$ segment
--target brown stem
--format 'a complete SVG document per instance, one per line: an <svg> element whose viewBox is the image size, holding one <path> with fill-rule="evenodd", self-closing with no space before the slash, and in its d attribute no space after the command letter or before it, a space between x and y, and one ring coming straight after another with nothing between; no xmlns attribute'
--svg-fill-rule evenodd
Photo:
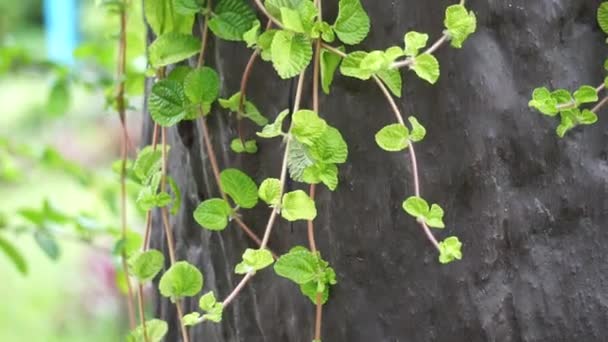
<svg viewBox="0 0 608 342"><path fill-rule="evenodd" d="M592 112L597 114L598 111L607 103L608 103L608 96L604 98L603 98L598 104L591 109Z"/></svg>
<svg viewBox="0 0 608 342"><path fill-rule="evenodd" d="M203 67L204 63L204 58L207 45L209 28L208 24L209 20L209 14L205 15L204 25L200 28L201 30L201 46L197 63L197 68ZM207 3L207 13L211 12L212 2L212 0L208 0Z"/></svg>
<svg viewBox="0 0 608 342"><path fill-rule="evenodd" d="M139 314L143 332L144 341L147 342L149 341L146 324L144 308L143 286L141 283L138 286L138 296L137 294L138 302Z"/></svg>
<svg viewBox="0 0 608 342"><path fill-rule="evenodd" d="M373 77L378 86L379 86L394 112L395 116L397 120L400 124L405 125L402 114L397 105L386 86L382 82L378 77L374 75ZM420 191L418 168L417 160L414 145L411 141L409 145L412 167L412 174L414 179L415 191L416 196L420 197L421 192ZM439 246L438 242L432 233L427 225L422 221L418 221L422 227L425 234L431 243L439 250Z"/></svg>
<svg viewBox="0 0 608 342"><path fill-rule="evenodd" d="M180 329L182 336L183 342L189 342L189 333L188 335L187 329L183 321L183 315L184 317L183 310L181 305L181 301L177 300L175 304L177 309L179 324L180 322Z"/></svg>
<svg viewBox="0 0 608 342"><path fill-rule="evenodd" d="M287 164L290 141L291 141L289 134L291 130L291 125L287 135L287 141L284 150L284 155L281 170L280 182L281 186L280 192L282 197L284 190L287 173ZM244 277L223 302L224 308L230 304L237 296L248 282L253 276L253 272L248 272ZM266 248L278 211L277 207L273 207L273 209L268 220L265 230L260 249ZM294 113L299 109L301 98L305 73L305 70L299 75L298 85L296 89L296 94L294 102L294 107L292 113Z"/></svg>
<svg viewBox="0 0 608 342"><path fill-rule="evenodd" d="M242 124L242 113L244 113L244 107L246 99L246 93L248 81L254 65L256 60L260 53L260 49L256 49L252 54L249 59L246 66L241 79L240 90L240 96L238 109L237 116L237 129L239 138L242 144L244 144Z"/></svg>
<svg viewBox="0 0 608 342"><path fill-rule="evenodd" d="M256 5L265 16L273 23L278 27L282 29L283 28L284 28L281 22L276 18L271 15L262 3L261 0L254 0Z"/></svg>
<svg viewBox="0 0 608 342"><path fill-rule="evenodd" d="M126 181L127 147L129 139L126 122L125 93L125 83L124 79L126 67L126 3L120 14L120 26L117 77L118 82L116 94L116 103L117 109L122 126L122 132L121 155L122 160L120 182L121 193L120 194L121 217L122 235L122 240L126 239L127 229L127 206ZM133 291L129 280L128 273L127 257L124 251L121 254L123 270L127 279L127 304L129 320L131 329L135 328L136 324L135 311L133 304L134 300Z"/></svg>

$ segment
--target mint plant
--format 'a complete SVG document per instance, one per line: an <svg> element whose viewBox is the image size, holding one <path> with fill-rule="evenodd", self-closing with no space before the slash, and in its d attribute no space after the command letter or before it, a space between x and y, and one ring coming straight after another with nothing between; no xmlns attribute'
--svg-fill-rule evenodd
<svg viewBox="0 0 608 342"><path fill-rule="evenodd" d="M131 8L126 0L102 1L102 5L117 15L119 23L117 70L110 102L121 120L122 143L121 159L112 166L120 176L120 207L121 227L114 250L120 256L126 289L131 329L127 341L161 341L167 332L168 324L162 320L146 318L143 292L146 285L158 280L158 293L176 305L182 341L189 341L188 327L209 322L220 323L224 313L257 273L274 271L279 277L292 282L315 306L315 327L311 340L321 341L323 305L329 300L332 286L338 283L337 274L317 247L314 223L319 208L314 198L319 191L334 191L340 186L339 167L348 161L349 147L341 132L324 115L319 99L321 92L331 96L331 86L337 74L365 81L373 80L383 93L397 122L388 123L374 135L376 144L386 152L408 152L414 188L412 194L403 193L403 219L410 215L419 226L437 251L439 263L446 264L462 258L462 243L454 235L438 241L431 229L445 229L446 222L443 207L422 196L415 148L431 132L413 115L404 116L395 98L402 97L404 67L426 83L435 84L441 76L440 63L434 53L445 43L459 49L476 29L476 17L462 2L446 7L443 34L431 45L428 33L413 31L404 33L403 41L379 50L350 50L365 40L372 23L360 0L338 0L338 15L332 23L323 19L323 0L217 0L144 0L143 13L154 38L147 51L148 69L145 74L153 79L147 106L154 125L152 144L135 151L127 134L125 117L129 101L126 89L131 76L127 67L127 16ZM192 214L198 225L214 234L227 234L231 223L235 223L257 245L244 251L233 271L242 279L222 301L212 292L203 293L204 275L192 264L176 256L171 216L179 213L182 195L178 184L167 172L168 155L171 151L166 141L167 129L185 121L196 121L202 132L204 153L208 157L218 192L203 200ZM283 146L279 174L265 179L257 179L243 170L219 163L207 121L210 115L234 115L237 120L237 136L231 137L230 150L255 159L258 139L268 139ZM280 79L297 78L293 105L274 115L266 115L247 94L249 77L258 59L271 64ZM210 35L218 39L241 43L253 51L242 75L239 89L223 89L220 74L204 61ZM543 90L534 93L533 105L544 112L568 118L573 124L593 121L593 116L578 106L597 101L598 88L583 87L573 94ZM269 245L274 225L281 219L289 222L306 221L309 246L295 246L286 253L276 255ZM134 191L135 205L147 216L143 236L129 229L127 219L128 186ZM266 206L269 214L262 237L258 237L243 219L245 212L260 205ZM162 252L150 248L153 211L159 214L168 250L168 269ZM307 70L312 69L312 108L302 108ZM17 250L0 238L0 248L13 259L20 269L26 269ZM58 253L51 239L38 232L41 245L51 257ZM198 310L185 313L181 304L187 298L198 299ZM288 180L307 185L308 190L287 190ZM246 123L257 128L256 136L245 136L243 127ZM38 214L29 212L22 215L37 224ZM195 21L201 23L197 37L191 33ZM608 8L600 16L608 28ZM257 16L256 9L268 20L265 26Z"/></svg>
<svg viewBox="0 0 608 342"><path fill-rule="evenodd" d="M551 117L555 117L559 115L560 122L556 129L556 134L562 139L567 132L580 125L592 125L598 121L597 113L608 103L608 96L603 97L600 101L599 94L606 89L608 82L608 77L605 76L603 82L599 85L595 87L590 85L583 85L573 92L566 89L558 89L552 91L545 87L541 87L534 89L529 105L543 114ZM602 2L597 12L597 20L598 24L604 33L608 35L608 2ZM608 71L608 58L604 64L605 71ZM588 108L593 104L593 108Z"/></svg>

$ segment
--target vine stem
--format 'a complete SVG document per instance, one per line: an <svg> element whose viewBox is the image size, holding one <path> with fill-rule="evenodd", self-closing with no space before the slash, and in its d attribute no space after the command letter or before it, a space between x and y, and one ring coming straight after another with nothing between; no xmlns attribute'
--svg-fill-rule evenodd
<svg viewBox="0 0 608 342"><path fill-rule="evenodd" d="M137 295L138 299L138 304L139 314L141 322L143 333L144 340L145 342L149 342L145 317L144 303L143 292L143 286L140 282L140 284L138 284L138 291Z"/></svg>
<svg viewBox="0 0 608 342"><path fill-rule="evenodd" d="M379 87L389 103L394 113L397 120L400 124L405 125L404 121L403 116L394 99L386 87L378 77L374 75L373 78ZM418 166L414 145L410 140L409 142L410 156L412 168L412 173L414 181L415 193L417 197L421 196L419 177ZM434 236L425 222L421 221L417 221L422 227L425 234L429 240L435 247L439 251L439 244Z"/></svg>
<svg viewBox="0 0 608 342"><path fill-rule="evenodd" d="M606 97L605 97L595 106L591 109L591 112L596 113L607 103L608 103L608 96Z"/></svg>
<svg viewBox="0 0 608 342"><path fill-rule="evenodd" d="M224 308L234 301L234 300L253 276L254 272L248 272L222 303ZM284 154L281 169L280 181L281 187L280 194L283 195L284 191L287 173L287 163L291 138L289 135L291 128L291 126L287 135L287 139L284 150ZM264 249L267 244L275 221L278 213L278 209L275 205L271 213L266 226L260 249ZM299 76L294 103L294 107L292 113L295 113L299 108L302 94L305 71L303 71Z"/></svg>
<svg viewBox="0 0 608 342"><path fill-rule="evenodd" d="M227 202L228 200L226 195L221 186L220 173L216 155L213 146L204 114L199 106L200 125L203 132L204 145L209 159L216 184L220 192L222 199ZM208 16L206 16L205 24L201 27L201 47L197 64L197 68L204 66L204 57L208 39ZM251 239L259 245L261 244L261 240L246 223L236 216L234 220ZM207 7L210 13L211 5L211 0L207 1ZM271 252L276 259L276 255L271 251Z"/></svg>
<svg viewBox="0 0 608 342"><path fill-rule="evenodd" d="M269 13L268 11L261 1L262 0L254 0L255 4L266 17L279 28L283 29L284 27L280 21Z"/></svg>
<svg viewBox="0 0 608 342"><path fill-rule="evenodd" d="M127 206L126 181L127 147L129 139L126 122L125 89L125 81L124 79L126 67L126 46L127 42L126 33L126 1L120 13L120 22L119 45L118 55L117 78L116 104L122 129L121 155L122 163L121 167L120 184L121 191L120 196L121 216L122 236L123 242L126 238L127 230ZM127 257L124 249L121 253L121 259L122 265L127 281L127 305L130 327L133 330L136 325L133 290L128 277L128 272Z"/></svg>
<svg viewBox="0 0 608 342"><path fill-rule="evenodd" d="M313 87L312 91L313 105L313 109L318 115L320 110L319 99L320 66L321 48L321 40L319 37L315 43L315 54L313 70ZM323 310L322 295L321 293L317 293L315 299L315 317L314 340L317 341L321 341L322 329L322 314ZM310 248L312 253L317 253L317 248L315 238L314 223L312 219L307 222L308 237ZM317 6L319 13L319 21L323 21L322 0L315 0L315 5ZM314 202L316 193L316 184L311 184L309 188L309 196Z"/></svg>
<svg viewBox="0 0 608 342"><path fill-rule="evenodd" d="M170 226L168 211L166 207L160 208L162 221L170 259L170 265L173 266L176 262L175 244L174 242L172 230ZM166 188L167 162L166 128L164 126L161 130L162 160L162 169L161 192L164 192ZM179 323L183 341L185 342L189 342L189 336L186 327L183 323L183 312L180 300L176 300L175 305L177 310Z"/></svg>

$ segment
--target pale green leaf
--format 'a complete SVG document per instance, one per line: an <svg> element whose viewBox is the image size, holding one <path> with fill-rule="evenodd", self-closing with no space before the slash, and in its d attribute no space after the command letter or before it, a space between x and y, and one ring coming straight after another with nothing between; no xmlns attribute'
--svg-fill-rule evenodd
<svg viewBox="0 0 608 342"><path fill-rule="evenodd" d="M265 202L269 205L275 206L279 204L281 200L281 184L279 179L273 178L268 178L263 181L259 188L258 193L259 197Z"/></svg>
<svg viewBox="0 0 608 342"><path fill-rule="evenodd" d="M55 261L60 257L61 251L56 239L54 235L50 232L46 230L42 229L43 230L37 230L34 234L34 238L37 244L46 255L51 259Z"/></svg>
<svg viewBox="0 0 608 342"><path fill-rule="evenodd" d="M464 42L471 34L475 32L477 23L475 14L472 11L468 12L464 5L450 5L446 10L444 23L450 38L451 45L456 48L461 48Z"/></svg>
<svg viewBox="0 0 608 342"><path fill-rule="evenodd" d="M533 92L532 99L529 103L529 106L538 110L545 115L554 116L558 114L557 103L557 99L553 98L551 92L547 88L543 87L541 88L536 88Z"/></svg>
<svg viewBox="0 0 608 342"><path fill-rule="evenodd" d="M194 266L185 261L178 261L165 272L161 278L159 284L160 293L165 297L169 297L173 300L185 297L190 297L199 293L203 285L203 277L200 271Z"/></svg>
<svg viewBox="0 0 608 342"><path fill-rule="evenodd" d="M302 34L297 34L289 31L281 30L274 35L271 46L271 52L273 65L281 78L286 79L293 77L301 73L308 65L312 58L312 46L309 38Z"/></svg>
<svg viewBox="0 0 608 342"><path fill-rule="evenodd" d="M429 38L428 34L416 32L417 31L411 31L406 34L404 38L405 46L405 55L412 57L414 57L418 55L420 49L423 49L427 44Z"/></svg>
<svg viewBox="0 0 608 342"><path fill-rule="evenodd" d="M311 157L318 161L325 163L331 163L340 164L346 162L348 155L348 147L340 132L334 127L329 126L324 130L323 134L314 140L308 151Z"/></svg>
<svg viewBox="0 0 608 342"><path fill-rule="evenodd" d="M597 20L599 25L604 32L604 33L608 34L608 2L602 2L598 10L597 15Z"/></svg>
<svg viewBox="0 0 608 342"><path fill-rule="evenodd" d="M19 251L16 246L6 239L0 236L0 249L10 260L14 264L16 268L22 275L26 275L28 273L28 269L26 261L22 254Z"/></svg>
<svg viewBox="0 0 608 342"><path fill-rule="evenodd" d="M146 21L149 24L156 36L162 35L166 33L173 32L188 34L191 34L194 21L194 14L182 15L176 9L178 6L175 0L156 0L154 1L145 1L143 2Z"/></svg>
<svg viewBox="0 0 608 342"><path fill-rule="evenodd" d="M440 263L445 264L449 263L455 260L462 260L462 254L461 250L462 244L456 236L452 236L447 238L439 243L439 249L440 253L439 260Z"/></svg>
<svg viewBox="0 0 608 342"><path fill-rule="evenodd" d="M205 228L205 229L217 231L225 229L228 223L228 219L232 212L232 210L228 203L222 199L214 198L215 199L210 199L203 202L197 207L193 214L194 218L198 224Z"/></svg>
<svg viewBox="0 0 608 342"><path fill-rule="evenodd" d="M176 12L182 15L193 15L198 13L202 11L204 3L204 0L174 0L174 7ZM158 1L160 0L155 0Z"/></svg>
<svg viewBox="0 0 608 342"><path fill-rule="evenodd" d="M238 206L248 209L252 208L258 203L258 189L256 183L245 173L237 169L231 168L232 169L227 169L221 172L220 179L221 186L224 192L229 195Z"/></svg>
<svg viewBox="0 0 608 342"><path fill-rule="evenodd" d="M265 126L264 127L261 132L257 132L256 134L261 137L266 138L271 138L279 136L283 134L282 127L283 122L285 118L289 113L289 110L284 110L279 114L273 123Z"/></svg>
<svg viewBox="0 0 608 342"><path fill-rule="evenodd" d="M244 33L242 38L246 43L249 48L256 46L258 38L260 34L261 25L260 21L256 19L253 23L252 27Z"/></svg>
<svg viewBox="0 0 608 342"><path fill-rule="evenodd" d="M316 256L306 249L301 247L292 249L289 253L283 255L275 262L274 267L275 272L280 276L287 278L300 285L313 281L317 278L318 262Z"/></svg>
<svg viewBox="0 0 608 342"><path fill-rule="evenodd" d="M316 112L309 110L299 110L292 115L292 123L291 134L301 143L305 145L309 145L313 144L314 140L321 136L327 128L327 124L324 119L320 118Z"/></svg>
<svg viewBox="0 0 608 342"><path fill-rule="evenodd" d="M594 87L586 85L582 85L579 89L575 91L573 95L575 100L577 104L591 103L599 101L598 100L598 95L597 91Z"/></svg>
<svg viewBox="0 0 608 342"><path fill-rule="evenodd" d="M335 73L342 59L340 56L333 53L325 49L321 49L320 70L321 68L321 82L322 88L325 94L329 94L331 85L333 81ZM336 48L344 53L344 47L341 46Z"/></svg>
<svg viewBox="0 0 608 342"><path fill-rule="evenodd" d="M389 89L396 97L400 98L402 93L402 79L400 71L397 69L384 69L377 72L378 77L384 82Z"/></svg>
<svg viewBox="0 0 608 342"><path fill-rule="evenodd" d="M436 204L432 204L430 209L428 213L425 218L425 222L426 222L428 226L435 228L445 228L445 225L443 221L444 212L442 208L438 205Z"/></svg>
<svg viewBox="0 0 608 342"><path fill-rule="evenodd" d="M164 263L164 257L162 253L157 250L152 249L147 251L135 254L129 258L129 273L138 279L142 283L153 279L163 267Z"/></svg>
<svg viewBox="0 0 608 342"><path fill-rule="evenodd" d="M402 206L405 211L412 216L418 219L422 218L422 219L426 218L430 210L428 203L424 199L415 196L411 196L404 201Z"/></svg>
<svg viewBox="0 0 608 342"><path fill-rule="evenodd" d="M272 264L274 260L271 252L266 249L251 249L247 248L242 257L243 261L235 266L235 273L240 274L245 274L250 272L254 273L267 267Z"/></svg>
<svg viewBox="0 0 608 342"><path fill-rule="evenodd" d="M219 76L215 70L209 67L204 67L192 70L184 79L184 90L185 94L192 103L199 103L212 104L217 98L219 94L220 81Z"/></svg>
<svg viewBox="0 0 608 342"><path fill-rule="evenodd" d="M231 141L231 142L230 146L232 150L233 151L237 153L243 153L254 154L258 151L257 142L254 140L248 140L243 143L240 138L236 138Z"/></svg>
<svg viewBox="0 0 608 342"><path fill-rule="evenodd" d="M286 193L283 197L281 208L281 213L284 218L289 221L304 220L313 220L317 214L315 203L303 190L297 190L292 192Z"/></svg>
<svg viewBox="0 0 608 342"><path fill-rule="evenodd" d="M383 149L387 151L394 152L403 150L409 146L409 130L404 125L400 124L391 124L381 129L375 136L376 143Z"/></svg>
<svg viewBox="0 0 608 342"><path fill-rule="evenodd" d="M149 60L151 65L156 68L180 62L198 53L200 48L200 41L192 35L170 32L159 36L149 47Z"/></svg>
<svg viewBox="0 0 608 342"><path fill-rule="evenodd" d="M425 127L422 126L415 117L411 116L408 119L412 128L409 135L409 139L414 142L418 142L422 140L423 140L426 135L426 131Z"/></svg>
<svg viewBox="0 0 608 342"><path fill-rule="evenodd" d="M357 51L350 53L345 57L340 66L340 72L345 76L357 78L363 80L367 80L371 78L373 74L373 71L361 68L361 63L363 59L367 56L367 52L361 51Z"/></svg>
<svg viewBox="0 0 608 342"><path fill-rule="evenodd" d="M433 55L429 54L423 54L416 57L411 68L412 68L417 75L421 78L434 85L438 79L440 75L440 68L439 63Z"/></svg>
<svg viewBox="0 0 608 342"><path fill-rule="evenodd" d="M197 312L194 312L187 314L182 317L182 321L184 326L193 326L198 324L202 322L201 314Z"/></svg>
<svg viewBox="0 0 608 342"><path fill-rule="evenodd" d="M126 339L129 342L161 342L165 336L168 330L168 326L166 322L159 319L153 319L146 321L146 334L144 335L143 325L140 325L130 332ZM147 335L147 339L145 338Z"/></svg>
<svg viewBox="0 0 608 342"><path fill-rule="evenodd" d="M334 24L334 30L341 41L346 44L353 45L360 43L368 35L370 28L370 20L365 10L359 0L340 0L338 16Z"/></svg>

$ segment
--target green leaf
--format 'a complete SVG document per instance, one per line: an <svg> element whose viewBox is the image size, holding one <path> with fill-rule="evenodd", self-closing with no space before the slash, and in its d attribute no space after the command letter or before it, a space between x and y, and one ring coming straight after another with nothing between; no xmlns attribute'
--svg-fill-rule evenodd
<svg viewBox="0 0 608 342"><path fill-rule="evenodd" d="M462 260L462 254L461 250L462 244L456 236L452 236L447 238L439 243L439 249L440 253L439 260L440 263L445 264L449 263L455 260Z"/></svg>
<svg viewBox="0 0 608 342"><path fill-rule="evenodd" d="M232 212L230 205L222 199L214 198L202 202L194 211L193 216L197 223L206 229L216 231L224 230L228 223L228 219Z"/></svg>
<svg viewBox="0 0 608 342"><path fill-rule="evenodd" d="M309 145L313 144L314 140L321 136L327 128L327 124L325 120L321 119L316 112L309 110L299 110L292 115L292 123L291 134L301 143L305 145Z"/></svg>
<svg viewBox="0 0 608 342"><path fill-rule="evenodd" d="M400 98L402 93L402 79L400 71L397 69L385 69L377 72L378 77L386 84L389 89L396 97Z"/></svg>
<svg viewBox="0 0 608 342"><path fill-rule="evenodd" d="M556 128L556 132L559 137L563 138L568 131L576 126L576 122L580 112L578 109L572 109L568 110L564 110L560 112L561 121L560 125Z"/></svg>
<svg viewBox="0 0 608 342"><path fill-rule="evenodd" d="M302 34L298 34L280 29L274 36L271 46L271 56L274 67L281 78L286 79L291 78L301 73L308 65L312 58L312 46L309 38Z"/></svg>
<svg viewBox="0 0 608 342"><path fill-rule="evenodd" d="M572 96L568 90L562 89L557 89L551 93L551 98L555 100L558 107L559 106L576 106L576 104Z"/></svg>
<svg viewBox="0 0 608 342"><path fill-rule="evenodd" d="M266 249L251 249L247 248L242 257L243 261L235 266L235 274L245 274L250 272L254 273L271 265L274 261L273 257L271 252Z"/></svg>
<svg viewBox="0 0 608 342"><path fill-rule="evenodd" d="M586 109L581 112L581 113L578 119L579 123L586 125L590 125L595 123L599 120L598 119L597 115L591 111L587 109Z"/></svg>
<svg viewBox="0 0 608 342"><path fill-rule="evenodd" d="M192 313L187 314L182 317L182 321L184 326L193 326L198 324L202 322L202 319L200 313L196 312L192 312Z"/></svg>
<svg viewBox="0 0 608 342"><path fill-rule="evenodd" d="M594 87L586 85L582 85L577 91L575 91L573 95L575 100L577 104L591 103L599 101L598 100L598 95L597 91Z"/></svg>
<svg viewBox="0 0 608 342"><path fill-rule="evenodd" d="M237 112L241 116L249 119L258 125L263 126L267 124L268 122L267 118L263 116L254 104L249 101L244 101L244 112L239 112L239 106L241 98L241 93L237 92L228 99L220 99L219 103L222 108L228 109L233 112Z"/></svg>
<svg viewBox="0 0 608 342"><path fill-rule="evenodd" d="M360 63L359 67L370 71L374 73L379 71L383 69L385 62L384 55L384 51L375 50L377 51L372 51L367 53L363 58Z"/></svg>
<svg viewBox="0 0 608 342"><path fill-rule="evenodd" d="M417 75L421 78L432 84L436 83L440 75L440 70L439 63L433 55L429 54L423 54L416 57L411 68L412 68Z"/></svg>
<svg viewBox="0 0 608 342"><path fill-rule="evenodd" d="M302 177L305 182L311 184L317 184L321 182L325 184L329 189L333 191L337 188L338 182L338 169L335 164L331 164L315 163L304 170Z"/></svg>
<svg viewBox="0 0 608 342"><path fill-rule="evenodd" d="M265 31L259 36L257 41L257 45L261 52L260 57L261 55L262 60L267 61L271 61L272 59L271 45L278 30L274 29L270 29Z"/></svg>
<svg viewBox="0 0 608 342"><path fill-rule="evenodd" d="M149 250L144 252L136 254L129 258L129 268L130 274L137 278L142 283L152 280L160 271L163 267L164 263L164 256L159 250Z"/></svg>
<svg viewBox="0 0 608 342"><path fill-rule="evenodd" d="M220 177L220 181L223 191L231 197L237 205L243 208L249 209L254 207L258 201L258 189L256 183L245 173L237 169L231 168L233 169L227 169L221 172Z"/></svg>
<svg viewBox="0 0 608 342"><path fill-rule="evenodd" d="M418 121L415 117L411 116L408 119L412 128L409 135L409 139L414 142L418 142L422 140L423 140L426 135L426 130Z"/></svg>
<svg viewBox="0 0 608 342"><path fill-rule="evenodd" d="M301 247L296 247L289 251L289 253L283 255L275 262L274 267L275 272L280 276L287 278L300 285L316 280L317 276L318 262L317 257L305 248Z"/></svg>
<svg viewBox="0 0 608 342"><path fill-rule="evenodd" d="M149 47L149 60L151 65L156 68L180 62L198 53L200 48L200 41L191 35L171 32L159 36Z"/></svg>
<svg viewBox="0 0 608 342"><path fill-rule="evenodd" d="M438 205L436 204L432 204L430 210L427 215L426 214L425 220L428 226L435 228L445 228L445 225L443 221L444 212L442 208Z"/></svg>
<svg viewBox="0 0 608 342"><path fill-rule="evenodd" d="M361 68L361 64L363 60L367 55L367 52L361 51L356 51L348 54L344 59L340 67L340 72L345 76L357 78L363 80L367 80L371 78L374 72L367 69Z"/></svg>
<svg viewBox="0 0 608 342"><path fill-rule="evenodd" d="M381 129L375 136L376 143L383 149L387 151L394 152L403 150L409 146L409 130L404 125L400 124L391 124Z"/></svg>
<svg viewBox="0 0 608 342"><path fill-rule="evenodd" d="M135 175L141 182L148 183L148 182L154 174L160 170L162 161L162 152L160 148L154 150L153 146L146 146L138 153L137 158L134 163L132 168Z"/></svg>
<svg viewBox="0 0 608 342"><path fill-rule="evenodd" d="M597 20L599 25L604 32L604 33L608 34L608 2L602 2L598 10L597 15Z"/></svg>
<svg viewBox="0 0 608 342"><path fill-rule="evenodd" d="M210 321L218 323L222 320L223 307L223 303L218 303L213 292L209 292L201 297L199 300L199 306L202 310L207 312L207 314L203 315L203 318Z"/></svg>
<svg viewBox="0 0 608 342"><path fill-rule="evenodd" d="M348 147L340 132L334 127L329 126L324 130L323 134L313 141L312 147L311 145L308 151L311 157L317 161L328 164L331 163L340 164L346 162L348 155Z"/></svg>
<svg viewBox="0 0 608 342"><path fill-rule="evenodd" d="M149 110L152 117L155 122L164 127L172 126L184 119L187 114L187 108L188 104L183 87L180 83L172 80L162 80L153 85L148 102Z"/></svg>
<svg viewBox="0 0 608 342"><path fill-rule="evenodd" d="M257 135L263 138L273 138L279 136L283 134L282 128L282 124L285 118L289 113L288 108L280 113L272 124L269 124L264 127L261 132L256 132Z"/></svg>
<svg viewBox="0 0 608 342"><path fill-rule="evenodd" d="M147 23L149 24L156 36L159 36L170 32L174 32L186 34L191 34L194 21L194 15L180 15L176 9L177 5L175 0L158 0L156 1L144 1L144 12Z"/></svg>
<svg viewBox="0 0 608 342"><path fill-rule="evenodd" d="M301 19L298 11L287 7L281 7L280 10L282 23L286 29L298 33L304 33L306 32Z"/></svg>
<svg viewBox="0 0 608 342"><path fill-rule="evenodd" d="M320 38L324 41L330 43L335 40L335 33L332 27L327 22L323 21L316 21L313 25L311 32L311 38L316 39Z"/></svg>
<svg viewBox="0 0 608 342"><path fill-rule="evenodd" d="M207 67L204 67L192 70L184 79L184 90L185 94L192 103L202 103L210 105L218 98L219 93L220 81L219 76L214 69Z"/></svg>
<svg viewBox="0 0 608 342"><path fill-rule="evenodd" d="M333 81L335 73L342 59L340 56L333 53L323 48L321 50L320 66L321 72L321 82L322 88L325 94L329 94L331 85ZM336 48L344 53L344 47L341 46Z"/></svg>
<svg viewBox="0 0 608 342"><path fill-rule="evenodd" d="M296 10L304 0L264 0L264 4L270 14L275 17L281 19L281 14L280 9L283 7Z"/></svg>
<svg viewBox="0 0 608 342"><path fill-rule="evenodd" d="M428 204L423 198L412 196L408 198L403 202L403 209L409 214L414 217L418 219L424 219L429 213L430 209Z"/></svg>
<svg viewBox="0 0 608 342"><path fill-rule="evenodd" d="M48 257L54 261L58 259L60 255L60 248L54 236L47 230L42 229L38 230L34 233L34 238L37 244Z"/></svg>
<svg viewBox="0 0 608 342"><path fill-rule="evenodd" d="M297 190L292 192L286 193L283 197L281 208L281 214L287 221L306 220L313 220L317 214L315 203L303 190Z"/></svg>
<svg viewBox="0 0 608 342"><path fill-rule="evenodd" d="M427 44L429 38L428 34L416 32L417 31L410 31L404 36L405 48L405 55L412 57L414 57L418 55L420 49L423 49Z"/></svg>
<svg viewBox="0 0 608 342"><path fill-rule="evenodd" d="M199 308L204 311L211 311L217 302L217 300L213 292L209 292L199 298Z"/></svg>
<svg viewBox="0 0 608 342"><path fill-rule="evenodd" d="M142 324L140 325L129 333L127 337L127 342L161 342L166 334L168 330L168 326L166 322L158 319L154 319L146 321L146 333L147 339L145 339L144 333Z"/></svg>
<svg viewBox="0 0 608 342"><path fill-rule="evenodd" d="M463 43L470 35L476 31L476 16L472 11L468 12L464 5L451 5L446 10L444 24L450 37L452 47L461 48Z"/></svg>
<svg viewBox="0 0 608 342"><path fill-rule="evenodd" d="M258 193L259 197L270 206L276 206L280 204L281 198L281 184L279 179L273 178L268 178L263 181L259 188Z"/></svg>
<svg viewBox="0 0 608 342"><path fill-rule="evenodd" d="M261 25L260 21L256 19L253 23L252 27L244 33L242 38L246 43L248 48L251 48L257 45L258 38L260 34Z"/></svg>
<svg viewBox="0 0 608 342"><path fill-rule="evenodd" d="M27 264L23 256L13 244L9 241L0 236L0 249L11 261L22 275L26 275L28 273L28 269Z"/></svg>
<svg viewBox="0 0 608 342"><path fill-rule="evenodd" d="M301 292L311 300L313 304L317 304L317 289L318 285L316 281L311 281L300 285ZM327 285L324 290L321 294L321 304L325 304L329 297L329 288Z"/></svg>
<svg viewBox="0 0 608 342"><path fill-rule="evenodd" d="M370 20L365 10L362 6L359 0L340 0L338 16L334 24L334 30L340 40L344 43L350 45L354 45L360 43L368 35L370 28Z"/></svg>
<svg viewBox="0 0 608 342"><path fill-rule="evenodd" d="M185 15L193 15L198 13L203 10L204 1L196 0L174 0L174 6L175 10L178 14Z"/></svg>
<svg viewBox="0 0 608 342"><path fill-rule="evenodd" d="M214 10L214 15L209 22L209 28L216 36L222 39L232 41L243 41L243 36L253 25L256 18L255 14L252 9L248 6L246 0L220 0L220 1Z"/></svg>
<svg viewBox="0 0 608 342"><path fill-rule="evenodd" d="M143 243L143 239L141 235L133 231L128 230L126 234L124 239L122 238L117 241L114 246L113 251L112 250L113 255L120 255L123 253L128 257L139 251Z"/></svg>
<svg viewBox="0 0 608 342"><path fill-rule="evenodd" d="M558 114L557 103L556 99L552 97L551 92L547 88L543 87L541 88L536 88L533 93L532 98L533 99L529 102L529 106L538 110L545 115L554 116Z"/></svg>
<svg viewBox="0 0 608 342"><path fill-rule="evenodd" d="M315 162L311 156L307 147L296 140L291 140L289 145L288 154L288 159L287 161L290 178L296 181L303 181L303 174L304 170Z"/></svg>
<svg viewBox="0 0 608 342"><path fill-rule="evenodd" d="M160 293L165 297L169 297L174 301L180 298L193 296L200 292L203 285L203 277L200 271L194 266L185 261L178 261L166 271L160 279L159 286Z"/></svg>
<svg viewBox="0 0 608 342"><path fill-rule="evenodd" d="M231 142L230 146L232 150L233 151L237 153L244 153L253 154L257 153L258 149L256 140L248 140L243 143L240 138L236 138L231 141Z"/></svg>

